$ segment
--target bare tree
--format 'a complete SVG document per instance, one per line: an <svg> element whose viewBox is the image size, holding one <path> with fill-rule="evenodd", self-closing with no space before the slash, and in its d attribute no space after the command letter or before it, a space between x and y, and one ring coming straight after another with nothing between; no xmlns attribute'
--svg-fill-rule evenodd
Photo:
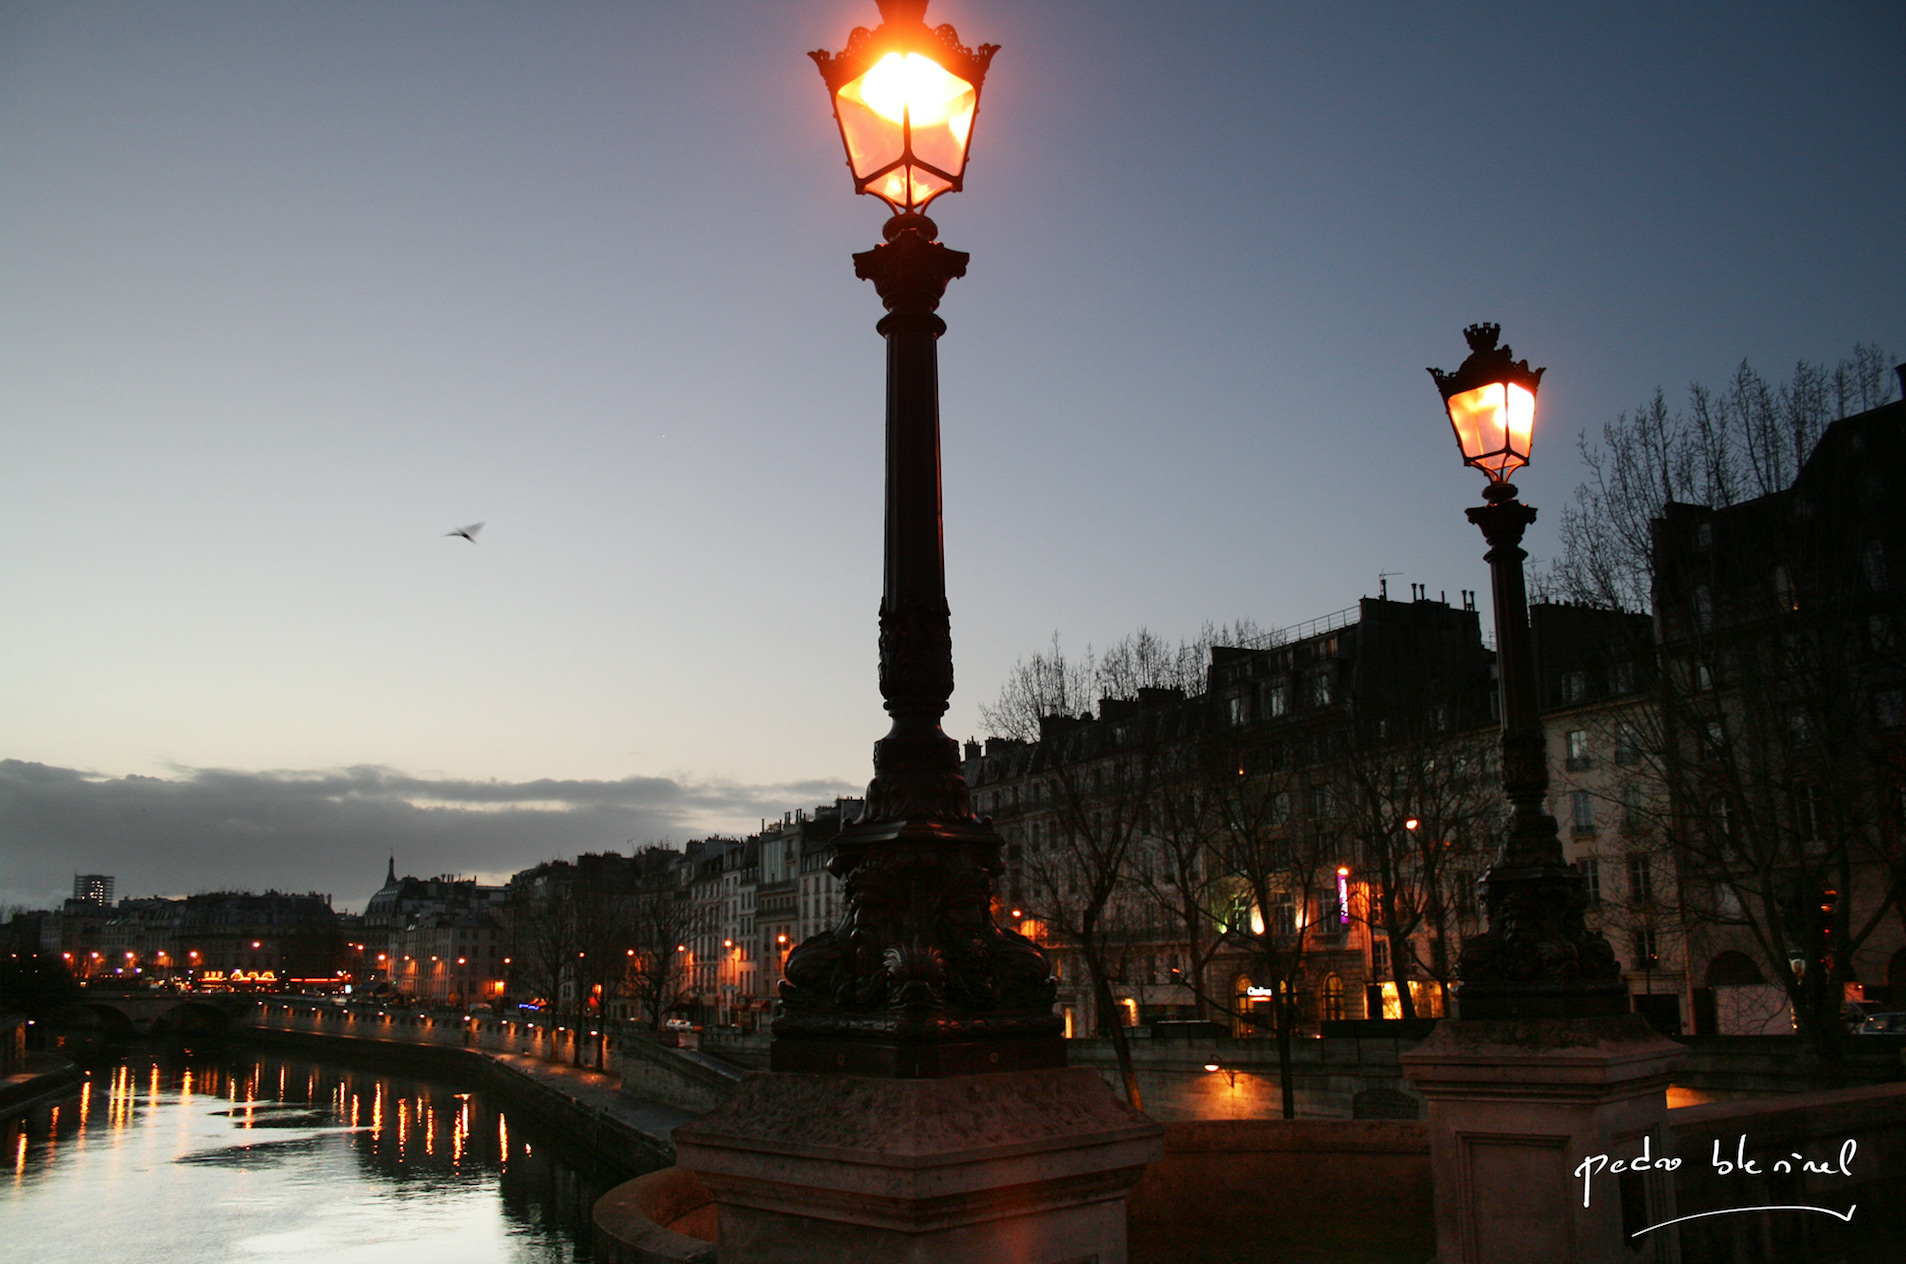
<svg viewBox="0 0 1906 1264"><path fill-rule="evenodd" d="M993 706L982 708L982 718L993 733L1031 743L1033 838L1022 854L1022 873L1031 912L1078 957L1089 978L1099 1023L1110 1037L1127 1097L1136 1108L1143 1104L1127 1032L1112 989L1125 973L1126 954L1146 923L1129 883L1129 862L1144 831L1147 808L1161 772L1161 709L1142 706L1145 697L1182 696L1185 674L1197 651L1169 645L1142 629L1101 657L1088 650L1082 658L1068 659L1056 633L1049 649L1015 665Z"/></svg>
<svg viewBox="0 0 1906 1264"><path fill-rule="evenodd" d="M525 889L512 900L511 921L515 949L513 967L516 978L542 1006L543 1022L552 1032L564 1011L565 1001L578 991L576 963L584 950L583 931L576 904L568 898L570 887L566 862L553 861L539 867L535 877L524 882Z"/></svg>
<svg viewBox="0 0 1906 1264"><path fill-rule="evenodd" d="M641 887L633 896L625 929L625 969L622 979L623 993L635 1001L638 1015L651 1031L660 1031L668 1011L681 997L684 981L683 948L690 929L691 905L672 865L646 875Z"/></svg>
<svg viewBox="0 0 1906 1264"><path fill-rule="evenodd" d="M1274 756L1266 747L1219 741L1205 744L1203 791L1222 824L1222 845L1212 860L1218 871L1215 894L1220 901L1217 948L1238 953L1251 965L1251 977L1272 991L1267 1006L1228 993L1207 998L1236 1022L1263 1027L1266 1008L1278 1051L1283 1117L1296 1117L1290 1050L1300 1018L1299 997L1308 955L1321 928L1318 913L1324 891L1333 892L1338 849L1333 835L1335 807L1327 779L1313 775L1312 768L1286 769L1253 766Z"/></svg>

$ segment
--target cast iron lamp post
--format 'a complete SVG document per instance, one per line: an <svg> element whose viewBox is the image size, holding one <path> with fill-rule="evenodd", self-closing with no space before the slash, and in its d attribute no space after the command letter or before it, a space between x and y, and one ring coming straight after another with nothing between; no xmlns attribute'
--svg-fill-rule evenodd
<svg viewBox="0 0 1906 1264"><path fill-rule="evenodd" d="M1466 941L1459 964L1458 1007L1461 1018L1569 1018L1621 1013L1628 1009L1627 991L1611 948L1601 936L1585 928L1585 879L1563 856L1557 824L1543 806L1548 784L1545 745L1538 710L1520 539L1537 510L1518 501L1508 476L1529 461L1536 395L1543 372L1513 358L1508 345L1498 345L1499 325L1483 322L1463 331L1472 353L1454 373L1431 369L1465 460L1489 476L1484 505L1466 511L1488 542L1496 625L1503 782L1511 813L1499 854L1482 882L1489 930Z"/></svg>
<svg viewBox="0 0 1906 1264"><path fill-rule="evenodd" d="M936 340L946 329L935 311L949 281L964 274L969 255L943 246L923 210L936 196L960 190L984 76L997 47L966 48L950 25L925 26L926 0L877 0L883 23L876 29L855 28L842 53L812 52L830 94L856 192L880 197L894 213L882 230L886 243L853 256L858 277L873 282L888 313L876 326L887 342L885 547L879 626L880 687L893 724L876 748L863 818L841 832L829 868L845 885L845 905L839 924L800 943L787 959L772 1047L772 1068L908 1078L1064 1066L1062 1023L1052 1012L1057 987L1038 945L992 921L992 883L1002 871L1000 836L973 813L956 743L939 726L954 684L942 536Z"/></svg>

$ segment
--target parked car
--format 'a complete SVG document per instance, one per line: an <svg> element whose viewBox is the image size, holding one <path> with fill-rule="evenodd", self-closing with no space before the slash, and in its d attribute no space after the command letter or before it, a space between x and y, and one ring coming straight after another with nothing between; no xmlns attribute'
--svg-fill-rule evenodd
<svg viewBox="0 0 1906 1264"><path fill-rule="evenodd" d="M1868 1015L1855 1029L1854 1034L1887 1034L1906 1035L1906 1012L1887 1012Z"/></svg>

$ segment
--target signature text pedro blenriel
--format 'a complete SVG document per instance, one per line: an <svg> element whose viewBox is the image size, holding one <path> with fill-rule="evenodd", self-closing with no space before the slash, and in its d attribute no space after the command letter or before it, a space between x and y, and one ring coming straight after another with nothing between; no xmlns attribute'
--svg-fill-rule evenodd
<svg viewBox="0 0 1906 1264"><path fill-rule="evenodd" d="M1717 1175L1761 1176L1791 1174L1850 1177L1858 1148L1857 1140L1846 1139L1833 1159L1813 1159L1796 1152L1770 1161L1748 1157L1748 1137L1742 1133L1731 1156L1723 1154L1720 1140L1715 1140L1709 1162ZM1652 1138L1643 1137L1641 1154L1626 1158L1613 1158L1607 1154L1589 1154L1576 1168L1574 1174L1582 1180L1584 1209L1592 1205L1594 1177L1651 1171L1673 1172L1681 1168L1685 1160L1678 1157L1652 1157ZM1679 1217L1638 1231L1633 1237L1684 1220L1743 1212L1784 1210L1820 1212L1850 1223L1857 1204L1842 1211L1825 1207L1782 1204L1729 1208Z"/></svg>

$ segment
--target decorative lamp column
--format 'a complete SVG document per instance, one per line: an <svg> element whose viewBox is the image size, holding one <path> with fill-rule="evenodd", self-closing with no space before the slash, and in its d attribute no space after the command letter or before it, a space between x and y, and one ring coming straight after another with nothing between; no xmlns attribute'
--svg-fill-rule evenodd
<svg viewBox="0 0 1906 1264"><path fill-rule="evenodd" d="M874 772L861 819L843 830L829 868L845 885L840 923L802 942L788 956L772 1048L773 1069L909 1078L1064 1066L1063 1023L1052 1013L1057 987L1039 946L991 918L992 885L1003 871L1001 838L973 813L957 743L940 729L954 681L945 586L936 343L947 327L935 312L949 281L964 275L969 256L942 245L924 207L961 186L984 78L996 46L965 47L951 25L925 26L925 0L878 0L883 23L873 31L856 27L841 53L812 52L830 95L856 192L878 197L891 209L882 244L854 256L857 277L872 281L888 314L875 326L887 342L885 547L879 642L880 686L892 728L874 747Z"/></svg>
<svg viewBox="0 0 1906 1264"><path fill-rule="evenodd" d="M1521 541L1537 510L1516 500L1517 490L1507 477L1529 461L1537 393L1544 370L1514 359L1508 345L1498 345L1500 326L1482 322L1464 330L1472 354L1452 373L1430 368L1466 463L1486 473L1485 505L1466 511L1488 542L1496 626L1503 782L1511 817L1496 861L1482 882L1489 929L1465 942L1459 966L1458 1009L1463 1018L1568 1018L1623 1013L1629 1009L1627 990L1612 950L1599 934L1585 928L1585 879L1564 858L1556 822L1543 805L1548 786L1545 742L1538 711Z"/></svg>
<svg viewBox="0 0 1906 1264"><path fill-rule="evenodd" d="M673 1132L679 1166L698 1175L716 1206L719 1264L808 1264L845 1259L881 1264L992 1260L1127 1260L1127 1192L1162 1150L1162 1128L1119 1099L1093 1070L1067 1068L1053 972L1036 943L992 921L992 887L1002 872L1002 839L973 812L956 745L939 726L953 683L942 543L936 341L946 328L935 312L949 280L963 275L969 256L942 246L921 208L960 185L991 47L965 48L951 26L925 27L925 0L880 0L881 27L854 30L843 53L812 53L828 86L857 192L882 198L892 211L881 245L855 256L856 275L874 282L888 315L876 326L887 342L885 561L879 624L880 683L892 728L876 745L864 815L841 830L829 868L845 885L841 920L788 953L768 1071L747 1074L727 1102Z"/></svg>
<svg viewBox="0 0 1906 1264"><path fill-rule="evenodd" d="M1489 476L1483 505L1467 511L1487 540L1496 618L1504 790L1511 813L1499 853L1482 883L1489 930L1464 942L1454 1018L1438 1023L1427 1040L1399 1056L1404 1075L1426 1099L1438 1257L1442 1264L1513 1264L1532 1259L1568 1264L1667 1264L1678 1259L1672 1178L1656 1167L1618 1176L1582 1176L1593 1155L1667 1154L1666 1089L1685 1052L1628 1010L1627 991L1608 943L1586 927L1584 878L1564 857L1555 821L1543 807L1548 781L1533 671L1521 539L1536 510L1519 502L1507 476L1528 462L1541 373L1498 344L1499 326L1479 323L1464 330L1472 353L1453 374L1431 369L1466 462Z"/></svg>

